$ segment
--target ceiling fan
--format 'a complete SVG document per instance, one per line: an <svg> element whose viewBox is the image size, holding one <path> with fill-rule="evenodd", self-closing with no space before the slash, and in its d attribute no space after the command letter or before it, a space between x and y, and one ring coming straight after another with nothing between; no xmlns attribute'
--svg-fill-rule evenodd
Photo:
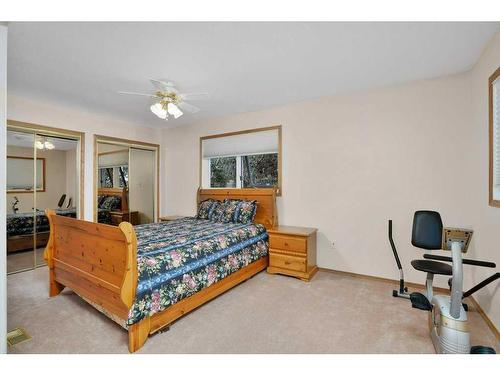
<svg viewBox="0 0 500 375"><path fill-rule="evenodd" d="M156 91L152 94L119 91L120 94L136 95L145 96L155 99L155 103L150 106L150 110L158 117L167 121L171 115L176 119L183 115L185 112L192 113L196 113L201 110L197 107L189 103L185 100L206 100L210 96L206 93L180 93L172 82L164 80L154 79L150 79Z"/></svg>

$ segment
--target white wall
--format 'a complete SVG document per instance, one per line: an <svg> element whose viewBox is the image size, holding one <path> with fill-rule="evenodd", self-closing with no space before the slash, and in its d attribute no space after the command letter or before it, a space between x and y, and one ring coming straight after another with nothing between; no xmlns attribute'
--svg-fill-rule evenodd
<svg viewBox="0 0 500 375"><path fill-rule="evenodd" d="M6 209L6 132L6 122L7 110L6 106L7 94L7 26L0 22L0 228L6 228L6 219L5 215ZM7 353L7 344L6 340L7 328L7 304L6 281L6 275L7 271L6 264L6 236L1 234L0 239L0 353Z"/></svg>
<svg viewBox="0 0 500 375"><path fill-rule="evenodd" d="M441 212L445 225L475 228L476 233L468 255L472 258L485 258L500 263L499 234L500 209L487 209L487 129L485 99L480 103L482 119L473 114L472 86L478 74L467 73L361 93L324 98L314 101L302 102L268 110L212 119L163 131L163 140L166 148L167 200L162 203L163 211L169 214L193 214L195 210L195 196L198 185L199 152L198 143L201 136L280 124L283 128L283 196L278 198L279 224L319 227L318 242L318 262L320 267L396 279L398 275L387 238L387 219L394 219L395 238L409 281L423 283L426 275L411 268L410 261L423 253L410 245L412 217L414 210L431 209ZM491 291L480 297L481 305L496 325L500 326L499 293ZM465 288L479 278L466 267ZM487 84L482 74L477 85L486 93ZM497 49L489 54L499 64ZM437 285L446 286L444 277L438 279ZM487 213L479 211L481 205Z"/></svg>
<svg viewBox="0 0 500 375"><path fill-rule="evenodd" d="M93 220L93 190L94 176L93 171L94 139L95 134L153 143L158 143L162 131L138 124L128 123L116 118L90 113L80 109L66 107L54 103L50 103L9 95L8 100L8 119L32 123L59 128L84 132L85 136L84 192L85 196L84 216L86 220Z"/></svg>
<svg viewBox="0 0 500 375"><path fill-rule="evenodd" d="M488 110L488 79L500 65L500 32L497 32L493 39L489 44L471 73L472 115L472 121L471 126L474 130L473 134L469 140L467 151L471 167L469 172L470 180L470 186L468 198L473 201L473 210L471 214L475 231L476 257L496 261L498 269L500 266L500 208L490 207L488 203L488 176L489 138L488 131L489 127ZM476 298L482 307L493 321L497 328L500 328L500 282L497 281L476 294ZM473 278L476 283L492 274L492 269L473 268Z"/></svg>

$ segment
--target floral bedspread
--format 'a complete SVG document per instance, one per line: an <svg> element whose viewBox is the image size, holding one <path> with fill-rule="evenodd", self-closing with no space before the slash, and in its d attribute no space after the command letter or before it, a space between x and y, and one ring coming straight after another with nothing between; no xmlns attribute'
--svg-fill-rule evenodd
<svg viewBox="0 0 500 375"><path fill-rule="evenodd" d="M268 234L261 224L240 224L212 222L204 219L186 218L180 220L135 226L138 243L138 265L139 277L135 301L129 313L127 324L132 325L147 316L152 315L189 296L213 284L268 254Z"/></svg>
<svg viewBox="0 0 500 375"><path fill-rule="evenodd" d="M34 212L30 212L11 214L7 214L7 237L22 235L33 234L34 224L36 218L36 232L44 232L49 231L49 223L44 211L38 211ZM76 208L70 208L68 209L55 209L56 214L76 218Z"/></svg>
<svg viewBox="0 0 500 375"><path fill-rule="evenodd" d="M45 212L40 210L35 212L28 212L12 214L7 214L6 227L7 237L33 234L34 222L36 222L36 229L37 233L46 232L50 230L49 222ZM101 223L111 224L111 215L109 210L103 209L98 209L98 221ZM53 211L58 215L76 218L76 208L70 208L66 209L58 208Z"/></svg>

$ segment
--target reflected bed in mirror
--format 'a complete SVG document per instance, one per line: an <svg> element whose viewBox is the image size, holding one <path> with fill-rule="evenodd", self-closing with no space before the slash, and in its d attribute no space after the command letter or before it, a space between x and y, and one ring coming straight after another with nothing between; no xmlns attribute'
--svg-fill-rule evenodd
<svg viewBox="0 0 500 375"><path fill-rule="evenodd" d="M272 126L272 127L253 129L229 133L206 136L200 138L200 186L205 189L230 188L275 188L277 195L281 195L281 126Z"/></svg>

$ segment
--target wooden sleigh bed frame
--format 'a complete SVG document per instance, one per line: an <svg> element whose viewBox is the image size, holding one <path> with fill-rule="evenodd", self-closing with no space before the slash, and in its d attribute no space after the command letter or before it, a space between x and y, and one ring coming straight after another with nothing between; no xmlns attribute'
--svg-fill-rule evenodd
<svg viewBox="0 0 500 375"><path fill-rule="evenodd" d="M137 259L137 240L133 226L127 222L122 222L118 227L75 219L56 215L54 211L46 210L50 225L50 237L44 254L49 268L49 297L57 296L65 287L71 288L77 294L126 322L128 313L134 302L138 280ZM269 258L266 256L187 298L182 300L167 308L128 327L128 347L130 352L135 352L143 346L149 335L159 331L187 313L267 268ZM257 200L258 206L255 221L269 228L277 224L275 193L274 189L198 189L197 202L209 199L223 200L223 198Z"/></svg>

